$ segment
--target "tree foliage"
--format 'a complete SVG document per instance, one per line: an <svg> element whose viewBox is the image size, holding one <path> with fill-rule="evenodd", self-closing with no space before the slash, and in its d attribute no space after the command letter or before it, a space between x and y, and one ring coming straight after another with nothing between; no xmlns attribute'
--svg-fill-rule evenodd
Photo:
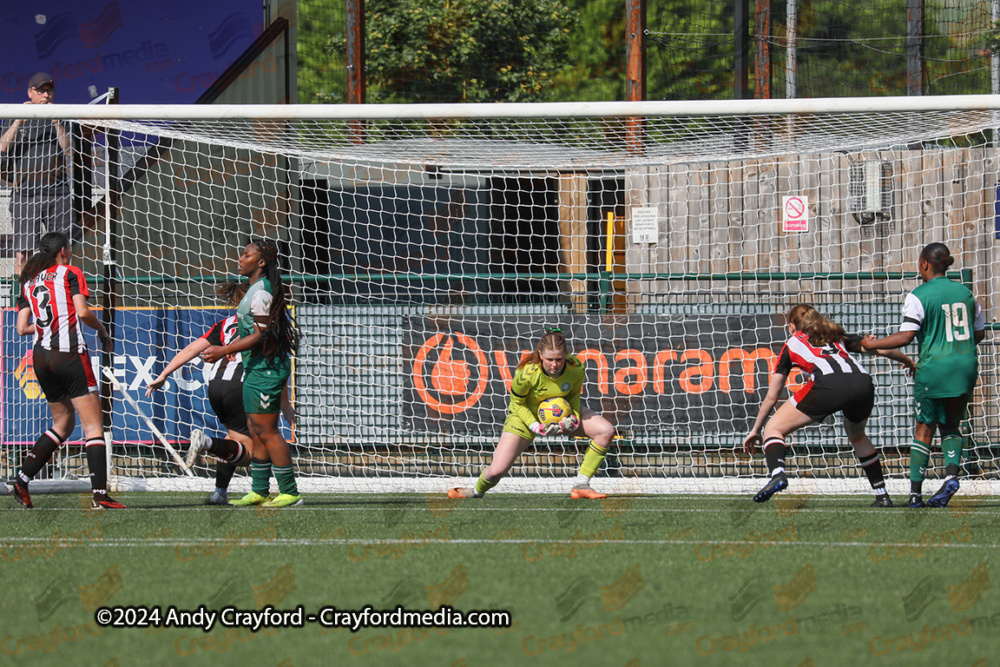
<svg viewBox="0 0 1000 667"><path fill-rule="evenodd" d="M568 69L567 54L580 16L560 0L366 0L366 68L368 101L373 103L446 102L520 102L540 99L559 74ZM346 50L345 43L332 45L339 55Z"/></svg>
<svg viewBox="0 0 1000 667"><path fill-rule="evenodd" d="M342 0L335 2L328 0L299 0L296 7L297 33L297 77L298 99L299 103L347 103L345 55L330 47L334 44L343 43L346 29L345 4Z"/></svg>
<svg viewBox="0 0 1000 667"><path fill-rule="evenodd" d="M625 99L626 0L366 0L366 77L369 102L408 102L604 101ZM905 95L907 80L907 0L877 0L840 3L798 0L797 97ZM649 100L733 99L734 94L735 46L733 0L647 0L646 91ZM989 93L989 56L998 49L1000 28L992 22L985 4L947 0L925 4L925 94ZM301 102L346 102L346 69L345 7L343 0L298 0L299 98ZM772 25L769 31L773 97L784 97L787 35L786 0L770 0ZM751 35L760 31L754 24L753 3L748 3ZM752 90L754 52L751 44L749 81Z"/></svg>

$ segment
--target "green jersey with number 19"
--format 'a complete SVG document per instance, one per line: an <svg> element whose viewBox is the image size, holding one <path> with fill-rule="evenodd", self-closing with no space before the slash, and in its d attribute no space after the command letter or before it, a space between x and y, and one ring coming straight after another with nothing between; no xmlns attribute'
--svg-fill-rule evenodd
<svg viewBox="0 0 1000 667"><path fill-rule="evenodd" d="M956 397L972 392L978 377L978 361L974 332L983 330L985 326L981 309L968 288L943 276L938 276L918 287L905 298L901 331L915 331L919 347L919 360L916 368L914 397L941 398Z"/></svg>

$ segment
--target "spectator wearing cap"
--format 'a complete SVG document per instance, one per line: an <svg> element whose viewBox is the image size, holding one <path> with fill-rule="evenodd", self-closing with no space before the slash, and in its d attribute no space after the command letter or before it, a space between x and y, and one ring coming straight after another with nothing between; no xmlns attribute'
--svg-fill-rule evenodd
<svg viewBox="0 0 1000 667"><path fill-rule="evenodd" d="M72 237L71 184L69 174L71 163L70 148L71 142L67 123L54 119L15 119L0 136L0 156L9 164L3 175L4 184L14 187L10 207L14 230L13 244L16 270L19 274L25 260L35 249L44 227L46 232L62 232ZM52 104L54 97L54 80L45 72L37 72L30 79L27 87L28 101L24 104Z"/></svg>

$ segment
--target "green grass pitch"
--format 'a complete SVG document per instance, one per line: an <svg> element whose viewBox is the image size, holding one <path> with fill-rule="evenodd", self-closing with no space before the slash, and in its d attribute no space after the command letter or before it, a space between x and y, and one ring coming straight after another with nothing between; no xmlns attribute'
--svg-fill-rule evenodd
<svg viewBox="0 0 1000 667"><path fill-rule="evenodd" d="M35 510L21 510L10 497L0 499L0 552L4 595L0 617L0 665L225 665L290 667L308 665L648 665L995 665L1000 634L999 502L992 498L957 495L946 509L869 509L869 496L797 496L787 492L762 505L736 496L620 496L601 501L572 501L566 496L493 494L482 500L451 501L440 495L307 495L305 506L279 510L202 507L203 493L122 494L130 510L97 512L83 509L86 496L35 495ZM459 611L509 611L512 625L502 628L366 627L353 631L306 620L303 627L249 629L216 623L208 630L178 627L102 628L96 621L99 608L140 607L168 611L257 610L267 607L313 615L323 610L432 610L444 605Z"/></svg>

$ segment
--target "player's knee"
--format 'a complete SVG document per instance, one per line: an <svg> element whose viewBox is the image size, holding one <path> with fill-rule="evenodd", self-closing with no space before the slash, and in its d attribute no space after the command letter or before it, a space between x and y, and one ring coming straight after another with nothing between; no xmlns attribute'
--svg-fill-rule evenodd
<svg viewBox="0 0 1000 667"><path fill-rule="evenodd" d="M53 430L59 433L72 433L76 425L75 413L70 412L70 413L53 417Z"/></svg>
<svg viewBox="0 0 1000 667"><path fill-rule="evenodd" d="M493 462L483 471L482 475L485 480L489 482L496 482L507 476L507 475L513 466L513 461L510 465L504 466Z"/></svg>
<svg viewBox="0 0 1000 667"><path fill-rule="evenodd" d="M766 442L773 439L777 439L784 440L787 434L782 431L783 430L769 425L763 429L761 434L762 440Z"/></svg>
<svg viewBox="0 0 1000 667"><path fill-rule="evenodd" d="M845 432L849 440L853 444L857 444L867 438L866 433L866 429L867 419L857 422L852 421L845 416L844 421L844 426Z"/></svg>
<svg viewBox="0 0 1000 667"><path fill-rule="evenodd" d="M613 440L616 431L614 426L609 421L602 419L594 420L596 423L591 424L589 428L585 430L592 440L598 445L605 448L609 447Z"/></svg>

